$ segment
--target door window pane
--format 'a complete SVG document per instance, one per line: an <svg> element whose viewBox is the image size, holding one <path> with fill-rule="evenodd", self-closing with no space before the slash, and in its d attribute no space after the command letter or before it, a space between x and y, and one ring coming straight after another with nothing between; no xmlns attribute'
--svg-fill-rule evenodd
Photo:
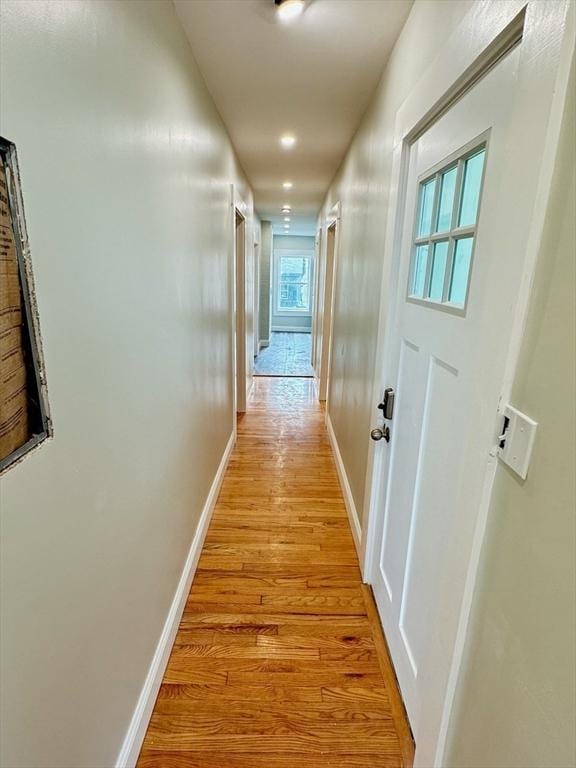
<svg viewBox="0 0 576 768"><path fill-rule="evenodd" d="M441 178L440 197L436 229L437 232L442 232L450 230L452 221L453 204L457 173L457 166L443 173Z"/></svg>
<svg viewBox="0 0 576 768"><path fill-rule="evenodd" d="M420 207L418 221L418 229L417 233L419 237L427 235L431 232L434 197L436 182L436 178L433 179L421 185L420 192Z"/></svg>
<svg viewBox="0 0 576 768"><path fill-rule="evenodd" d="M466 304L473 245L475 236L486 155L486 144L478 144L472 149L464 148L459 156L453 155L435 169L427 172L420 183L416 214L417 224L412 253L412 261L408 281L408 301L412 298L436 307L441 304L449 304L448 310L461 315Z"/></svg>
<svg viewBox="0 0 576 768"><path fill-rule="evenodd" d="M485 149L468 158L465 163L460 209L458 221L458 226L473 226L476 222L477 213L480 196L480 192L485 154Z"/></svg>
<svg viewBox="0 0 576 768"><path fill-rule="evenodd" d="M428 253L428 245L416 247L413 271L411 295L417 297L423 297L424 291L427 265Z"/></svg>
<svg viewBox="0 0 576 768"><path fill-rule="evenodd" d="M310 312L310 257L281 256L279 259L278 310L285 310Z"/></svg>
<svg viewBox="0 0 576 768"><path fill-rule="evenodd" d="M449 294L449 302L463 306L465 304L471 260L472 249L474 238L470 237L457 240L455 244L455 248L453 266Z"/></svg>
<svg viewBox="0 0 576 768"><path fill-rule="evenodd" d="M443 241L435 243L430 284L429 294L429 298L438 301L442 301L443 295L444 280L448 253L449 241Z"/></svg>

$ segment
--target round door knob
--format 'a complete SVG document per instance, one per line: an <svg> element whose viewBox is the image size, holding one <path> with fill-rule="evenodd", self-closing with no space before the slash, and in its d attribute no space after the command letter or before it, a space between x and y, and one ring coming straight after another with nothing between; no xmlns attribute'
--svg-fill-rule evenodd
<svg viewBox="0 0 576 768"><path fill-rule="evenodd" d="M387 425L382 428L376 428L371 430L371 437L373 441L378 441L384 438L387 443L390 439L390 431Z"/></svg>

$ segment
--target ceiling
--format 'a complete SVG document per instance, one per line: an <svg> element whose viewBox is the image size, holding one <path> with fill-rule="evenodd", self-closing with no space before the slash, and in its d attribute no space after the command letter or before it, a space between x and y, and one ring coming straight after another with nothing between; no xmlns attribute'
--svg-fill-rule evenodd
<svg viewBox="0 0 576 768"><path fill-rule="evenodd" d="M256 209L262 220L272 220L275 233L283 232L282 204L288 203L292 208L289 234L314 234L316 217L325 195L373 93L389 54L411 8L412 0L309 0L302 15L289 23L279 22L273 0L174 0L176 9L190 41L196 60L228 130L239 158L254 192ZM284 150L279 143L280 135L290 133L298 138L292 150ZM286 192L281 185L288 179L294 187Z"/></svg>

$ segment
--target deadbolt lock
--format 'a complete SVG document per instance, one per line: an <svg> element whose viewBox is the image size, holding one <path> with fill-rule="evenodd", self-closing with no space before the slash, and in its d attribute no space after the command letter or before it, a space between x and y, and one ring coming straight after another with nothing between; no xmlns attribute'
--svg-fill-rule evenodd
<svg viewBox="0 0 576 768"><path fill-rule="evenodd" d="M383 400L377 407L383 412L384 419L390 420L393 418L394 406L395 394L393 388L389 388L385 389Z"/></svg>
<svg viewBox="0 0 576 768"><path fill-rule="evenodd" d="M388 443L390 440L390 431L388 426L383 426L382 428L378 428L372 429L371 434L371 439L375 441L380 441L378 440L384 439Z"/></svg>

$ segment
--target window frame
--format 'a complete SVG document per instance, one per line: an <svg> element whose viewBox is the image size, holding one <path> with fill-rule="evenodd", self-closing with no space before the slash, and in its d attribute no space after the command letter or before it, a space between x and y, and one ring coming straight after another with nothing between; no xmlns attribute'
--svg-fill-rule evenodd
<svg viewBox="0 0 576 768"><path fill-rule="evenodd" d="M0 136L0 153L5 165L9 208L16 250L23 310L23 336L26 355L29 380L33 387L34 400L33 405L34 415L39 427L28 440L5 457L0 459L0 476L18 463L29 453L53 436L53 429L49 408L43 351L39 323L39 318L33 278L30 250L25 219L16 147L14 143Z"/></svg>
<svg viewBox="0 0 576 768"><path fill-rule="evenodd" d="M490 128L489 129L420 175L417 180L416 202L410 247L410 263L405 298L407 302L461 316L466 316L477 241L477 234L481 211L489 149ZM418 231L421 195L424 184L436 178L431 218L433 230L437 220L441 191L441 183L442 175L453 168L457 168L450 228L441 232L430 232L426 235L419 236ZM416 264L416 254L419 246L428 246L428 253L423 291L425 295L430 290L435 244L448 241L448 248L441 301L425 296L419 297L411 294ZM458 226L458 216L460 211L464 171L466 161L483 150L485 154L480 182L478 206L474 225ZM455 255L456 241L473 237L464 303L458 304L449 301L449 294Z"/></svg>
<svg viewBox="0 0 576 768"><path fill-rule="evenodd" d="M304 251L300 249L277 249L274 254L274 278L273 315L277 317L312 316L313 309L312 304L312 289L314 278L314 251ZM309 264L308 299L308 309L296 308L291 309L280 306L281 289L280 291L281 275L280 263L282 257L293 258L304 258L308 260Z"/></svg>

